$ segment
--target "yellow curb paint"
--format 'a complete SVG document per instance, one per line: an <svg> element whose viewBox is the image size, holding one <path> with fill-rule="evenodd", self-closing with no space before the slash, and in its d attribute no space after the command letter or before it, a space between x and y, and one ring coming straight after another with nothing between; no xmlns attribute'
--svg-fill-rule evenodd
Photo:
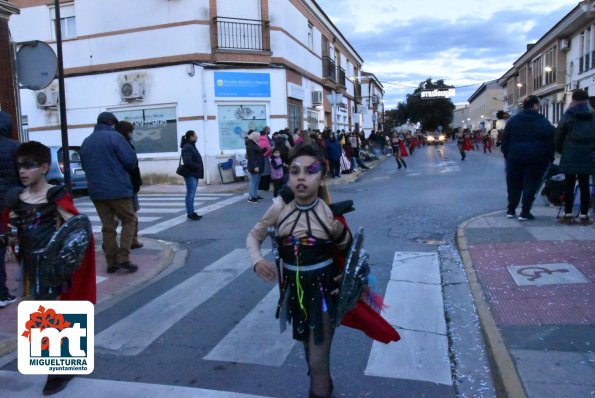
<svg viewBox="0 0 595 398"><path fill-rule="evenodd" d="M480 218L490 215L501 213L502 212L496 212L476 217L465 222L458 227L456 239L457 244L467 276L470 288L476 307L489 352L492 360L495 366L495 372L498 395L503 397L528 398L523 386L512 358L508 350L503 341L502 336L492 315L484 296L483 291L472 265L472 261L469 253L464 230L468 224Z"/></svg>

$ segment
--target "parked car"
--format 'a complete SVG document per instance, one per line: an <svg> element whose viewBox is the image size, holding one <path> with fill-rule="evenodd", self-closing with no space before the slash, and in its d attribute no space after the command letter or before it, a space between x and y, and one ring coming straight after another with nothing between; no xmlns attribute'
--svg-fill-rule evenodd
<svg viewBox="0 0 595 398"><path fill-rule="evenodd" d="M87 181L86 176L81 164L80 153L79 155L80 146L69 146L69 153L70 169L72 192L83 192L87 190ZM63 150L61 146L50 146L51 156L51 162L49 171L47 175L48 182L55 185L60 184L64 184L64 173Z"/></svg>

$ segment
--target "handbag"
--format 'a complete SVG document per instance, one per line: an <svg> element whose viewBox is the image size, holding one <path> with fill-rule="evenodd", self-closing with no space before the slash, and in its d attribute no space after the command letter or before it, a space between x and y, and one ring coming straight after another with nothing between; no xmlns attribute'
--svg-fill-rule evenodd
<svg viewBox="0 0 595 398"><path fill-rule="evenodd" d="M187 171L182 161L182 156L180 156L179 164L176 170L176 174L177 174L183 177L186 177Z"/></svg>

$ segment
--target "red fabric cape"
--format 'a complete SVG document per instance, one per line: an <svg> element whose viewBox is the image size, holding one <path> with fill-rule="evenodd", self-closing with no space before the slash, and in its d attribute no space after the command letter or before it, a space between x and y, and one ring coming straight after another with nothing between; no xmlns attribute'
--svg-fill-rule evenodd
<svg viewBox="0 0 595 398"><path fill-rule="evenodd" d="M346 314L342 319L341 324L361 331L371 338L386 344L392 341L399 341L400 337L398 333L379 313L364 302L360 300L353 309ZM332 255L334 263L339 265L344 270L346 258L337 248L332 248ZM335 219L342 223L347 229L348 227L344 216L335 216Z"/></svg>
<svg viewBox="0 0 595 398"><path fill-rule="evenodd" d="M92 234L90 244L84 257L80 267L73 275L71 279L71 286L68 291L60 295L60 300L86 300L96 304L96 281L94 240ZM56 201L56 204L68 212L75 215L80 215L79 211L75 207L72 198L70 194L66 194L64 197ZM2 214L2 225L4 231L9 222L9 215L10 209L5 208Z"/></svg>
<svg viewBox="0 0 595 398"><path fill-rule="evenodd" d="M60 300L86 300L96 304L96 276L95 247L93 234L91 234L90 244L84 257L80 267L73 275L71 279L71 286L66 293L61 293ZM57 201L57 205L72 214L76 215L80 214L74 205L72 198L70 194L66 194L65 196Z"/></svg>

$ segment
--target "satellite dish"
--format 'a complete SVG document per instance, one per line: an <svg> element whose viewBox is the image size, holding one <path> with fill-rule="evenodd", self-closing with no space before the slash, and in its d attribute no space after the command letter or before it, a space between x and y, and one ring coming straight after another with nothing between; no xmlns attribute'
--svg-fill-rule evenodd
<svg viewBox="0 0 595 398"><path fill-rule="evenodd" d="M17 52L16 61L18 80L21 87L33 90L39 90L48 86L55 78L57 71L57 56L51 47L46 43L39 41L24 42Z"/></svg>

